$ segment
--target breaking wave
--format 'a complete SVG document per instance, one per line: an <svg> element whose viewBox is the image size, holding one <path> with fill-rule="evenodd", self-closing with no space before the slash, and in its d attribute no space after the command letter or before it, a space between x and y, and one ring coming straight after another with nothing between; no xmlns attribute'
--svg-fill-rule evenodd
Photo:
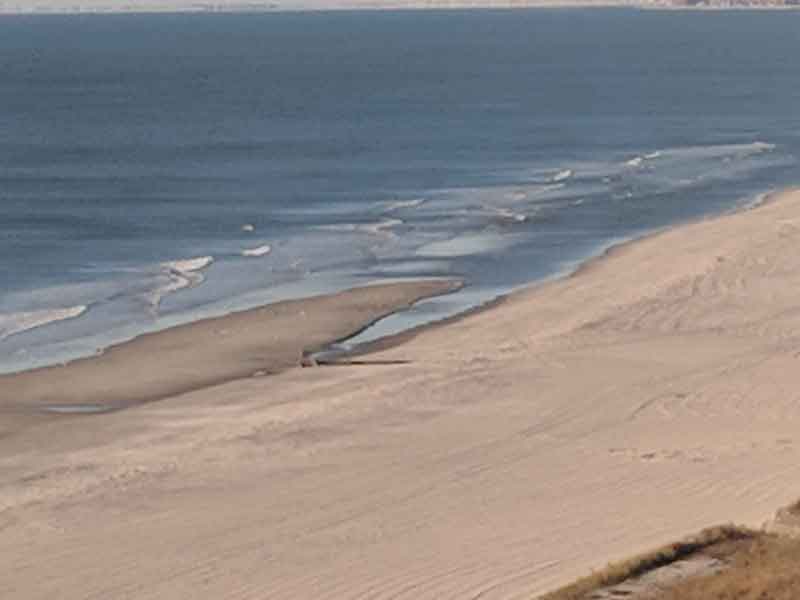
<svg viewBox="0 0 800 600"><path fill-rule="evenodd" d="M644 161L644 157L636 157L625 162L626 166L633 167L638 167L642 165Z"/></svg>
<svg viewBox="0 0 800 600"><path fill-rule="evenodd" d="M560 171L551 177L550 181L554 183L561 182L566 180L572 177L575 173L570 169L566 169Z"/></svg>
<svg viewBox="0 0 800 600"><path fill-rule="evenodd" d="M717 158L736 157L745 157L763 153L770 152L776 149L776 145L774 144L761 141L755 141L750 143L734 144L725 144L701 146L694 146L682 148L674 148L665 150L660 154L667 158L673 157L698 158L706 158L713 159Z"/></svg>
<svg viewBox="0 0 800 600"><path fill-rule="evenodd" d="M88 307L85 304L72 307L5 314L0 314L0 340L2 340L19 333L60 321L79 317L87 311Z"/></svg>
<svg viewBox="0 0 800 600"><path fill-rule="evenodd" d="M646 161L654 160L662 156L662 151L655 151L639 156L637 156L625 162L625 165L629 167L638 167L642 165Z"/></svg>
<svg viewBox="0 0 800 600"><path fill-rule="evenodd" d="M144 296L153 311L157 310L163 298L169 294L185 289L191 289L201 284L206 279L200 271L212 265L214 259L210 256L203 256L194 258L165 262L160 265L160 272L157 278L158 282L155 288Z"/></svg>
<svg viewBox="0 0 800 600"><path fill-rule="evenodd" d="M241 255L247 257L262 257L270 253L272 249L270 245L266 244L254 248L246 249L242 250Z"/></svg>
<svg viewBox="0 0 800 600"><path fill-rule="evenodd" d="M411 199L413 200L398 201L388 204L384 210L387 213L392 212L403 209L411 208L415 208L420 206L426 202L426 198Z"/></svg>

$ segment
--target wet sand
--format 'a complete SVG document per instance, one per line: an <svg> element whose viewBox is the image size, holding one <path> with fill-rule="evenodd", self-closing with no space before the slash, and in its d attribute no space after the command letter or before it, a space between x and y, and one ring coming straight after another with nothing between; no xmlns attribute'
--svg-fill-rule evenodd
<svg viewBox="0 0 800 600"><path fill-rule="evenodd" d="M114 413L46 420L0 439L0 596L25 598L442 599L446 598L529 599L603 565L719 522L759 525L800 494L800 256L800 192L790 191L755 209L679 227L619 247L572 275L513 295L487 310L423 331L359 357L359 364L332 368L291 368L273 376L236 379Z"/></svg>
<svg viewBox="0 0 800 600"><path fill-rule="evenodd" d="M0 376L0 436L15 432L21 425L57 415L87 414L127 408L246 377L270 375L301 364L304 355L334 342L354 335L380 318L409 306L420 299L454 291L462 285L460 281L443 279L365 286L335 294L281 302L216 318L207 319L145 335L107 349L101 354L66 364Z"/></svg>

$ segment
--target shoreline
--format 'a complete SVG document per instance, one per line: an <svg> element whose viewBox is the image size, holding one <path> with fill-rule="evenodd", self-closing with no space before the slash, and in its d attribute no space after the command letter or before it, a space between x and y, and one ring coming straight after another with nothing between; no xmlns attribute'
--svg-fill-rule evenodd
<svg viewBox="0 0 800 600"><path fill-rule="evenodd" d="M323 356L322 361L332 363L354 357L358 357L402 344L429 329L443 327L482 312L493 309L514 296L527 293L542 286L580 275L584 270L592 267L593 263L604 260L625 247L650 237L660 235L673 229L754 209L773 201L777 197L798 190L800 186L789 186L781 189L771 189L761 193L753 200L720 212L682 221L640 233L628 238L613 240L601 245L602 249L574 262L573 266L555 271L551 274L490 298L479 304L456 313L426 322L347 348L340 349L335 346L358 336L379 321L398 312L403 312L419 301L460 291L470 284L457 276L426 277L404 281L391 280L384 282L380 280L335 291L292 297L219 314L201 317L150 331L140 333L98 349L92 354L80 354L75 357L17 370L0 372L0 383L5 378L52 369L63 368L80 362L94 360L119 347L125 346L147 337L216 320L224 319L245 313L261 311L288 303L301 303L323 297L332 297L365 288L398 285L414 285L445 281L456 282L455 288L439 293L422 296L409 305L390 311L370 320L356 330L343 336L328 340L314 348L303 348L301 359L295 366L302 366L307 357L313 360L315 354Z"/></svg>
<svg viewBox="0 0 800 600"><path fill-rule="evenodd" d="M238 588L242 598L385 597L420 600L448 597L536 597L606 564L724 521L759 525L779 507L796 499L800 476L796 371L800 321L796 292L800 279L800 189L772 193L758 207L700 219L615 246L569 275L531 287L443 326L430 326L397 345L374 348L367 359L337 368L288 369L272 377L247 377L122 411L80 418L40 420L20 434L0 434L3 476L0 480L0 557L9 567L0 589L24 590L30 600L59 596L218 597Z"/></svg>
<svg viewBox="0 0 800 600"><path fill-rule="evenodd" d="M242 378L274 374L301 364L305 355L355 335L389 315L407 309L420 300L457 291L464 283L455 279L427 279L400 283L372 284L324 295L282 301L143 334L104 349L101 353L60 364L0 375L0 386L4 391L0 411L6 415L40 416L46 411L52 415L105 413L168 398ZM0 431L13 431L13 423L6 422Z"/></svg>
<svg viewBox="0 0 800 600"><path fill-rule="evenodd" d="M354 338L388 316L407 310L420 301L461 291L469 283L457 278L424 278L405 281L375 282L334 292L277 301L215 316L205 317L143 333L102 348L95 354L79 356L73 359L15 371L0 373L0 384L12 385L11 390L24 397L14 405L18 408L30 404L48 405L41 399L61 395L39 390L27 381L56 376L60 377L71 370L88 368L92 380L98 376L91 371L104 368L103 362L132 346L158 344L159 339L195 329L204 329L219 324L223 329L226 322L282 309L286 306L303 305L325 299L336 300L375 289L408 288L413 299L403 295L399 305L376 314L368 310L362 317L363 321L340 335L324 331L317 337L307 330L303 334L303 342L299 343L287 361L283 351L279 351L280 358L266 361L261 369L248 369L272 375L297 366L349 364L352 360L399 346L428 331L440 329L482 313L494 310L516 297L533 293L541 288L580 276L602 262L612 258L627 247L685 226L757 209L800 189L791 185L786 188L764 192L753 201L720 213L683 221L641 233L633 237L611 242L600 251L576 262L573 267L560 270L542 279L534 281L465 310L346 348L335 348L340 344ZM95 400L49 402L55 406L86 406L86 410L64 411L60 414L92 414L118 410L148 402L168 399L174 396L250 376L249 371L228 367L229 374L203 379L201 383L161 386L169 391L148 391L137 397L124 393L103 393L106 400L97 403L98 409L92 410ZM0 404L0 412L9 412L9 406ZM39 400L24 398L29 389L35 390L27 393ZM85 389L81 388L80 395L86 395ZM53 410L52 416L60 412Z"/></svg>
<svg viewBox="0 0 800 600"><path fill-rule="evenodd" d="M800 185L792 185L784 188L768 190L758 195L755 200L721 212L682 221L644 232L632 237L612 242L598 253L590 255L576 263L574 267L556 272L549 276L529 283L515 290L497 296L482 304L428 323L421 324L399 332L357 345L349 349L334 352L331 362L335 364L340 359L345 363L350 358L356 358L390 349L401 345L428 331L446 327L475 315L501 308L504 303L514 300L518 296L524 296L535 292L542 287L578 277L592 269L598 264L611 259L619 252L624 252L627 247L648 239L667 234L671 231L687 226L755 210L780 200L782 196L800 191Z"/></svg>
<svg viewBox="0 0 800 600"><path fill-rule="evenodd" d="M752 201L701 217L684 220L653 229L646 230L632 236L612 238L598 245L597 249L543 277L507 289L492 296L487 294L483 300L464 309L422 322L345 349L333 349L331 354L335 356L360 355L372 347L383 347L390 343L389 338L400 336L404 339L411 339L406 334L432 326L454 322L465 316L493 307L500 300L536 287L574 275L593 261L601 258L618 246L624 245L664 231L700 220L721 216L756 207L781 190L770 189L757 195ZM449 279L462 281L458 291L471 285L457 274L452 276L442 275L405 278L378 279L367 283L335 286L330 290L324 289L306 294L290 295L264 303L251 304L223 311L213 310L209 313L190 316L182 315L172 316L173 322L155 328L118 336L92 347L80 349L80 344L73 350L38 359L29 364L0 368L0 378L55 367L61 367L103 355L110 349L130 343L143 337L209 320L222 318L242 312L261 309L288 301L301 301L323 295L333 295L360 287L392 284L396 282L419 282ZM334 346L357 336L376 323L371 321L364 327L343 339L332 340L327 346ZM82 317L89 307L84 306L76 318ZM391 315L391 313L380 317L377 322Z"/></svg>

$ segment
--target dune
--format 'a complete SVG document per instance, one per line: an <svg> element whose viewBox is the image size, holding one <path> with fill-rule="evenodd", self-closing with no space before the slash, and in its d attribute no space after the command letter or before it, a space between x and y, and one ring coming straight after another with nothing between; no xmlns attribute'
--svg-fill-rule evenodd
<svg viewBox="0 0 800 600"><path fill-rule="evenodd" d="M273 376L227 380L115 413L49 416L0 437L0 596L27 598L162 598L355 599L534 598L608 563L682 537L707 526L728 521L757 526L800 494L800 255L800 191L786 191L753 209L677 227L615 248L567 278L540 284L466 317L404 335L340 366L289 369ZM0 382L1 409L8 414L29 405ZM148 374L121 371L109 386Z"/></svg>

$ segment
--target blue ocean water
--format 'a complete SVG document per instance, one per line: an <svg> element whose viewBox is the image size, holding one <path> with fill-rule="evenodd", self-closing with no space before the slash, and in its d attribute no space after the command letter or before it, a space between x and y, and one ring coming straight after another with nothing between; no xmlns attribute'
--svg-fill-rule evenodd
<svg viewBox="0 0 800 600"><path fill-rule="evenodd" d="M798 182L800 139L800 13L667 11L519 10L0 17L0 370L9 371L85 355L133 335L202 316L377 280L427 276L461 276L470 284L462 293L428 303L373 330L372 335L463 309L521 285L560 273L611 244L664 226L741 206L767 191Z"/></svg>

